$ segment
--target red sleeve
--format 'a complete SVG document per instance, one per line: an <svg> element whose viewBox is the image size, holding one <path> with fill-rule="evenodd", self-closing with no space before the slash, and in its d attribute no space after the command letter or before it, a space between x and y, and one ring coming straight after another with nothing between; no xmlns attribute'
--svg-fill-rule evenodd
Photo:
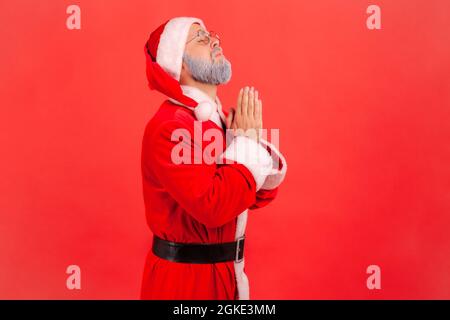
<svg viewBox="0 0 450 320"><path fill-rule="evenodd" d="M260 142L264 145L269 152L272 158L274 167L272 173L266 177L261 189L260 188L256 194L256 200L254 204L249 209L254 209L261 208L265 206L275 199L278 192L278 189L284 178L286 174L287 166L286 159L281 153L274 145L263 139Z"/></svg>
<svg viewBox="0 0 450 320"><path fill-rule="evenodd" d="M271 202L273 200L274 200L278 192L278 186L277 188L269 190L261 189L256 193L256 199L255 203L248 209L256 209L261 208L265 206Z"/></svg>
<svg viewBox="0 0 450 320"><path fill-rule="evenodd" d="M182 207L195 219L208 227L218 227L227 223L253 204L256 200L256 184L251 172L243 165L238 163L234 164L219 165L215 163L209 164L204 163L198 164L194 163L194 138L184 138L182 143L191 149L191 164L182 163L177 164L172 161L171 157L174 146L179 145L181 141L171 141L172 132L176 129L183 128L183 123L176 121L164 122L151 136L144 135L144 141L145 157L144 164L153 174L164 189ZM203 153L205 143L201 147Z"/></svg>

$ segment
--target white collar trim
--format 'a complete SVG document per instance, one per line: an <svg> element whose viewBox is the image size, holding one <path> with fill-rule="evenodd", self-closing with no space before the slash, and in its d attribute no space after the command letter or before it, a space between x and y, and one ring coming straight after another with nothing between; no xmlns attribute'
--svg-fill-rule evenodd
<svg viewBox="0 0 450 320"><path fill-rule="evenodd" d="M195 100L198 104L195 108L187 106L171 98L169 100L178 105L183 106L191 110L193 110L196 116L197 120L202 121L212 121L218 126L222 129L222 125L226 123L226 118L222 110L222 106L220 100L217 95L215 101L214 101L205 93L201 90L195 87L185 85L181 85L182 90L183 94Z"/></svg>

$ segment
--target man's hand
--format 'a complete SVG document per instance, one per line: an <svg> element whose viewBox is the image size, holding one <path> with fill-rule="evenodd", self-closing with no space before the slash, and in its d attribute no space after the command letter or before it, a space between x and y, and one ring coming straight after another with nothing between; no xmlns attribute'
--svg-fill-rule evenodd
<svg viewBox="0 0 450 320"><path fill-rule="evenodd" d="M245 135L257 141L259 140L262 127L262 102L258 96L258 91L253 88L245 87L240 90L238 97L236 110L231 109L227 118L226 124L227 128L233 130L234 135Z"/></svg>

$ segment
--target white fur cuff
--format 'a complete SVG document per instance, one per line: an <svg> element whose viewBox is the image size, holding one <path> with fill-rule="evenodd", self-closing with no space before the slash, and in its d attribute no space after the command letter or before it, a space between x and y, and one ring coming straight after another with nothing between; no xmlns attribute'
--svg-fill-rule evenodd
<svg viewBox="0 0 450 320"><path fill-rule="evenodd" d="M287 165L286 161L284 157L281 153L274 145L263 139L260 139L260 143L270 149L270 153L272 158L273 166L271 174L267 176L261 188L265 190L269 190L277 188L283 181L286 174L287 169Z"/></svg>
<svg viewBox="0 0 450 320"><path fill-rule="evenodd" d="M258 191L262 186L268 175L272 172L273 162L272 158L264 146L252 139L248 137L240 135L233 138L233 140L224 152L222 156L223 159L234 161L243 165L252 173L256 183L256 190ZM231 163L228 161L224 161L224 163Z"/></svg>

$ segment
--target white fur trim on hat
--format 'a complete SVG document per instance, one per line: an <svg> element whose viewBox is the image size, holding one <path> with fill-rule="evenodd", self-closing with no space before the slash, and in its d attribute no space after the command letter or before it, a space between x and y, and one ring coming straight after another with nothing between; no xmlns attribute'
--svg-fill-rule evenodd
<svg viewBox="0 0 450 320"><path fill-rule="evenodd" d="M199 23L202 27L206 29L202 20L194 17L177 17L168 21L160 37L160 40L158 45L156 61L161 67L175 79L179 82L182 64L182 58L184 53L185 45L190 28L193 23Z"/></svg>
<svg viewBox="0 0 450 320"><path fill-rule="evenodd" d="M190 97L199 104L195 108L191 107L187 107L194 112L197 120L202 122L210 120L217 124L217 126L222 127L222 121L225 121L220 101L216 95L216 101L213 101L208 95L198 88L186 85L181 85L182 90L184 95ZM168 99L176 104L186 106L171 98Z"/></svg>

